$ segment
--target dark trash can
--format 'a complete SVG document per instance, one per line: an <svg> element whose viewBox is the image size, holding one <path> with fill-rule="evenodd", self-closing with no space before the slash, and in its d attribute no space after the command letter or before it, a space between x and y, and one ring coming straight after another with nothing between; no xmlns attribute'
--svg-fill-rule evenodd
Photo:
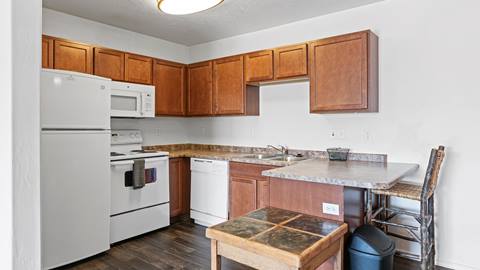
<svg viewBox="0 0 480 270"><path fill-rule="evenodd" d="M395 251L395 242L386 235L383 231L372 225L364 225L357 228L352 235L348 250L349 256L349 265L351 270L392 270Z"/></svg>

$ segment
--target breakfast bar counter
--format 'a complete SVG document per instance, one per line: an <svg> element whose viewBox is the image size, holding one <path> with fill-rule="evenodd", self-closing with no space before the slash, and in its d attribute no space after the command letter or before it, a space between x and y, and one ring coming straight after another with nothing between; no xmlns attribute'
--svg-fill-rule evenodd
<svg viewBox="0 0 480 270"><path fill-rule="evenodd" d="M299 163L284 167L261 172L263 176L311 182L344 186L349 187L372 189L389 189L394 185L402 178L414 172L419 168L418 164L403 163L355 161L330 161L327 159L311 159Z"/></svg>

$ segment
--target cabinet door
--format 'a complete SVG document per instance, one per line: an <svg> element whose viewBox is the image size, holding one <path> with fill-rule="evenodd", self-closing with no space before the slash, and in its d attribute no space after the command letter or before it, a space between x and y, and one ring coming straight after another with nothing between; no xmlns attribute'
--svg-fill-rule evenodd
<svg viewBox="0 0 480 270"><path fill-rule="evenodd" d="M256 207L257 209L269 206L269 200L270 196L269 189L269 182L268 177L266 180L258 181L257 182L257 203Z"/></svg>
<svg viewBox="0 0 480 270"><path fill-rule="evenodd" d="M214 113L218 115L239 114L245 113L245 85L243 77L243 56L236 56L217 60L215 60L213 66L214 74L213 87Z"/></svg>
<svg viewBox="0 0 480 270"><path fill-rule="evenodd" d="M230 205L229 218L231 219L245 214L256 209L256 203L257 199L256 197L257 181L252 179L237 177L230 177Z"/></svg>
<svg viewBox="0 0 480 270"><path fill-rule="evenodd" d="M94 48L94 74L100 76L109 78L120 81L124 80L124 72L125 60L124 53L117 51L108 49L100 48Z"/></svg>
<svg viewBox="0 0 480 270"><path fill-rule="evenodd" d="M302 44L298 45L285 47L274 49L274 64L275 68L274 72L275 76L275 79L286 79L296 77L305 76L308 74L307 59L307 44Z"/></svg>
<svg viewBox="0 0 480 270"><path fill-rule="evenodd" d="M367 110L374 111L378 109L376 98L378 91L376 80L376 54L376 39L369 45L369 31L350 34L324 39L311 43L309 51L310 66L311 70L310 79L310 112L337 111L365 111ZM371 87L371 96L369 105L369 87ZM371 72L369 75L369 62L371 62Z"/></svg>
<svg viewBox="0 0 480 270"><path fill-rule="evenodd" d="M185 65L161 60L155 60L154 65L154 73L155 97L156 115L179 115L177 116L185 115Z"/></svg>
<svg viewBox="0 0 480 270"><path fill-rule="evenodd" d="M138 55L130 54L126 53L125 56L125 81L134 83L147 84L152 84L152 58Z"/></svg>
<svg viewBox="0 0 480 270"><path fill-rule="evenodd" d="M59 69L79 72L93 74L93 51L92 47L87 45L63 40L54 40L54 68Z"/></svg>
<svg viewBox="0 0 480 270"><path fill-rule="evenodd" d="M187 114L193 116L212 115L213 111L213 103L212 82L213 78L212 61L205 62L189 65L188 68L187 80L188 86Z"/></svg>
<svg viewBox="0 0 480 270"><path fill-rule="evenodd" d="M273 65L273 50L264 50L266 51L261 51L248 54L244 56L245 66L245 82L255 82L273 80L274 76Z"/></svg>
<svg viewBox="0 0 480 270"><path fill-rule="evenodd" d="M53 59L54 61L54 54L53 56L54 50L54 39L46 36L42 36L42 68L48 68L52 69L54 66Z"/></svg>
<svg viewBox="0 0 480 270"><path fill-rule="evenodd" d="M174 217L188 213L190 209L190 205L189 201L190 195L190 189L188 173L189 169L188 163L186 159L182 158L175 158L169 160L169 167L170 201L170 216Z"/></svg>

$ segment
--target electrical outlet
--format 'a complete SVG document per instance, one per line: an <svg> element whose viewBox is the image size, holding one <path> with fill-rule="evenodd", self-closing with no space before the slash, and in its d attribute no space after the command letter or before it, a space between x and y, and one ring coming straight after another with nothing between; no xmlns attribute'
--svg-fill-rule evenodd
<svg viewBox="0 0 480 270"><path fill-rule="evenodd" d="M371 133L368 131L363 131L362 134L362 139L365 141L370 141L371 139Z"/></svg>
<svg viewBox="0 0 480 270"><path fill-rule="evenodd" d="M329 135L331 139L341 140L345 138L345 134L344 131L333 131L333 130L329 132Z"/></svg>
<svg viewBox="0 0 480 270"><path fill-rule="evenodd" d="M339 216L339 206L338 204L324 203L322 204L323 208L323 213L326 214Z"/></svg>

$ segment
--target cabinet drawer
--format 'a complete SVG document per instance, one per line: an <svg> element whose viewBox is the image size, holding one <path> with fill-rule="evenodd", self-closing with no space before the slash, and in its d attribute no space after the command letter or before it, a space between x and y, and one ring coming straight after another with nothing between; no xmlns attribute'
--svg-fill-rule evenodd
<svg viewBox="0 0 480 270"><path fill-rule="evenodd" d="M236 162L230 162L230 175L233 176L249 177L254 178L257 180L267 180L267 177L265 177L261 175L262 171L268 170L271 169L276 168L276 166L264 165L253 164Z"/></svg>

